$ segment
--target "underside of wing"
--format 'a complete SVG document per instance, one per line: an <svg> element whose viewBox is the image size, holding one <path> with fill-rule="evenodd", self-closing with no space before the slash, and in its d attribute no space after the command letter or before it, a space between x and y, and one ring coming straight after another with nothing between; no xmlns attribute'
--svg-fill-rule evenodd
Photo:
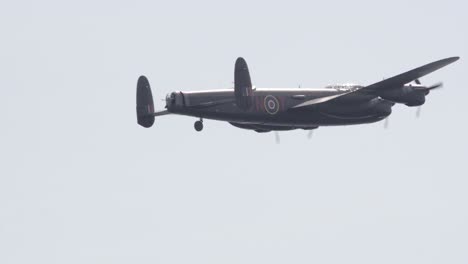
<svg viewBox="0 0 468 264"><path fill-rule="evenodd" d="M361 90L368 92L376 91L381 90L398 88L404 86L404 85L422 77L442 68L458 60L460 57L452 57L433 62L417 68L409 71L384 80L365 87Z"/></svg>
<svg viewBox="0 0 468 264"><path fill-rule="evenodd" d="M339 94L328 96L312 99L299 104L292 107L290 108L299 108L314 105L324 103L337 98L345 95L350 93L341 93L343 94Z"/></svg>

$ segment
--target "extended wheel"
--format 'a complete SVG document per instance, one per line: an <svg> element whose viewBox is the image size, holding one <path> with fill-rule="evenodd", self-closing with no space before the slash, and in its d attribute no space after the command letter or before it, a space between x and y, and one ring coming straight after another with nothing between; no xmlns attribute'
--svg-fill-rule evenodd
<svg viewBox="0 0 468 264"><path fill-rule="evenodd" d="M203 127L203 122L201 121L196 121L194 124L194 126L195 130L199 132L200 131L202 131Z"/></svg>

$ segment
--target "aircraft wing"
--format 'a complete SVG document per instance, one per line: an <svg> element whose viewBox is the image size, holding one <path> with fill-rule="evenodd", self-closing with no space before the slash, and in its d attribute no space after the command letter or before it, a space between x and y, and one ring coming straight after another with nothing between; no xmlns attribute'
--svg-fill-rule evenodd
<svg viewBox="0 0 468 264"><path fill-rule="evenodd" d="M293 108L298 108L327 102L341 97L345 98L347 95L351 95L355 92L360 91L368 94L373 96L378 95L378 91L382 91L387 89L398 88L405 86L404 85L422 77L442 68L460 59L458 57L452 57L433 62L406 72L384 80L364 87L356 88L346 92L339 94L315 99L304 102L292 107Z"/></svg>
<svg viewBox="0 0 468 264"><path fill-rule="evenodd" d="M452 57L433 62L417 68L384 80L370 85L361 89L364 91L374 91L383 89L387 89L398 88L404 86L404 85L422 77L429 74L450 64L458 60L460 57Z"/></svg>
<svg viewBox="0 0 468 264"><path fill-rule="evenodd" d="M358 88L356 89L355 89L338 94L322 97L317 98L309 100L291 107L292 108L298 108L305 107L318 104L324 103L340 97L345 96L349 94L357 91L361 89Z"/></svg>

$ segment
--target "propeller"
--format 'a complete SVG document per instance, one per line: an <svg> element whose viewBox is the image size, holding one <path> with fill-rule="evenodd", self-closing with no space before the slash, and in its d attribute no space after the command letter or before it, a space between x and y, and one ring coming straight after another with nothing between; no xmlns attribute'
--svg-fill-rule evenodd
<svg viewBox="0 0 468 264"><path fill-rule="evenodd" d="M307 138L310 139L312 138L314 131L315 130L310 130L308 133Z"/></svg>
<svg viewBox="0 0 468 264"><path fill-rule="evenodd" d="M420 88L428 91L435 89L441 88L443 87L443 83L441 82L439 82L435 84L430 86L424 87L422 87ZM414 82L418 85L422 85L421 81L419 79L415 79Z"/></svg>
<svg viewBox="0 0 468 264"><path fill-rule="evenodd" d="M442 82L438 82L440 83L437 83L431 86L427 87L427 90L430 90L428 91L436 89L441 88L443 87L443 83Z"/></svg>
<svg viewBox="0 0 468 264"><path fill-rule="evenodd" d="M280 144L280 139L279 132L278 131L274 131L276 144Z"/></svg>
<svg viewBox="0 0 468 264"><path fill-rule="evenodd" d="M426 96L432 90L441 88L443 87L443 83L442 82L438 82L438 83L431 85L432 86L422 87L422 89L426 92ZM420 118L421 112L421 107L420 105L417 109L416 114L416 118ZM421 83L419 79L416 79L415 82L416 84L421 85Z"/></svg>
<svg viewBox="0 0 468 264"><path fill-rule="evenodd" d="M384 129L388 129L389 125L389 117L386 117L384 123Z"/></svg>
<svg viewBox="0 0 468 264"><path fill-rule="evenodd" d="M416 113L416 118L420 118L421 112L421 106L418 106Z"/></svg>

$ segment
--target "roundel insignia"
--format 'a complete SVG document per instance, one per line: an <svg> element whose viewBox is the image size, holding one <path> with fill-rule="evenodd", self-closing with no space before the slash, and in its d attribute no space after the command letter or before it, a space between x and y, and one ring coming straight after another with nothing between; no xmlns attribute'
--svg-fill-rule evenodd
<svg viewBox="0 0 468 264"><path fill-rule="evenodd" d="M267 112L272 115L278 113L280 107L279 102L277 98L271 95L267 95L264 100L264 107Z"/></svg>

